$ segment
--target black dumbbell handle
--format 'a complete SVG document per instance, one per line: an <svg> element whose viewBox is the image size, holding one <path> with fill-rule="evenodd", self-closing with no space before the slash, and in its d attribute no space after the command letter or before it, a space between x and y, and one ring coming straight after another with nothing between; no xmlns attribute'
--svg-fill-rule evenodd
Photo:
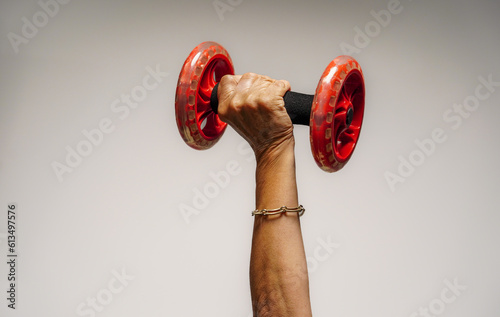
<svg viewBox="0 0 500 317"><path fill-rule="evenodd" d="M283 98L285 103L285 108L287 112L290 117L293 124L309 125L311 111L314 95L310 95L289 91L285 93ZM218 101L217 92L219 83L217 83L214 87L212 91L211 98L210 102L212 110L216 113L218 113Z"/></svg>

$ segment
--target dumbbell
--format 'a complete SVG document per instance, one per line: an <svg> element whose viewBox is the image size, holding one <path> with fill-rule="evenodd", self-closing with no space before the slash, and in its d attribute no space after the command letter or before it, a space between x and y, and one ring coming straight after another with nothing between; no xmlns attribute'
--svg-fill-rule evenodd
<svg viewBox="0 0 500 317"><path fill-rule="evenodd" d="M316 89L315 96L288 91L284 96L285 107L293 124L309 125L310 129L310 138L311 150L317 164L323 171L332 172L340 170L349 160L356 146L359 136L363 119L365 93L363 73L359 64L355 59L349 56L339 56L332 61L323 72ZM218 141L225 131L227 124L221 121L217 114L217 91L218 83L225 74L234 75L234 69L231 58L225 48L217 43L208 41L202 43L192 50L181 69L176 89L175 110L178 129L185 143L194 149L203 150L210 148Z"/></svg>

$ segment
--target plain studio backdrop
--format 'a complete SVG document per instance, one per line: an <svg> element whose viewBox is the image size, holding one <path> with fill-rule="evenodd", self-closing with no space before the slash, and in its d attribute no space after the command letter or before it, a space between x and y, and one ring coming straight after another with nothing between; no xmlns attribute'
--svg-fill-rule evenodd
<svg viewBox="0 0 500 317"><path fill-rule="evenodd" d="M217 41L229 51L237 73L254 72L290 81L293 91L313 94L322 72L335 56L347 54L356 58L364 70L366 90L366 110L360 139L350 162L338 173L328 174L318 169L310 152L308 127L295 127L299 200L307 210L301 221L310 274L310 287L314 316L384 316L403 317L430 316L500 316L500 194L499 144L500 130L500 4L497 0L467 1L393 0L361 1L255 1L245 0L169 1L1 1L0 78L0 311L2 316L213 316L248 317L251 311L248 270L253 219L255 162L244 141L230 127L213 149L198 152L185 145L177 130L174 109L175 91L180 68L193 47L206 40ZM7 218L13 203L16 208L15 266L8 264L9 240ZM16 278L13 292L9 275Z"/></svg>

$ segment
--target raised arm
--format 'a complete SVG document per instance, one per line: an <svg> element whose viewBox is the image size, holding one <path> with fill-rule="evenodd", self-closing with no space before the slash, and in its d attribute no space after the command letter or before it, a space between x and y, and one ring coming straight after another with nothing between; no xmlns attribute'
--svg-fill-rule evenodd
<svg viewBox="0 0 500 317"><path fill-rule="evenodd" d="M284 108L283 95L291 88L287 81L277 81L268 77L249 73L241 76L226 75L221 81L218 92L220 118L231 125L236 131L246 139L254 150L257 162L256 177L256 210L275 209L283 206L295 207L299 205L295 172L294 140L292 123ZM310 304L307 267L298 213L289 212L277 215L255 215L250 268L250 283L254 315L263 317L294 316L306 317L312 315Z"/></svg>

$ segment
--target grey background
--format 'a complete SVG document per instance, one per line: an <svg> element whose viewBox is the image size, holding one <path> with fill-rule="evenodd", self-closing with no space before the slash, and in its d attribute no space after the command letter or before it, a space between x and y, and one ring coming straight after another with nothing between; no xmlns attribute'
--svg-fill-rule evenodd
<svg viewBox="0 0 500 317"><path fill-rule="evenodd" d="M103 296L117 271L134 277L95 316L248 316L251 310L248 277L254 186L254 163L241 149L243 141L231 128L213 149L199 153L187 147L178 134L173 110L178 72L189 52L203 40L219 41L230 53L237 73L255 72L290 81L294 91L313 93L322 71L335 56L343 54L341 43L354 44L355 30L375 20L370 11L386 10L390 1L235 1L220 19L212 1L70 1L16 53L8 38L9 33L21 34L24 16L29 20L42 8L36 1L3 1L0 5L0 90L0 256L1 316L92 316L77 312L77 307L92 297ZM307 127L295 128L299 197L307 211L301 222L309 263L312 304L315 316L419 316L418 308L438 305L441 316L500 316L499 184L500 86L456 129L442 118L445 112L474 94L481 75L500 82L500 3L496 1L401 0L401 11L354 56L364 69L366 89L366 110L360 142L349 164L340 173L328 174L317 168L311 155ZM60 183L51 165L56 161L64 164L67 146L75 148L84 138L81 131L95 129L102 118L110 118L115 129ZM7 309L6 220L8 203L18 204L18 310ZM398 173L399 155L407 159L418 148L413 141L429 138L436 127L443 130L447 137L416 170L392 191L384 176L386 172ZM168 75L124 121L110 107L113 101L142 83L147 68L157 66ZM201 190L231 161L236 161L240 172L186 224L179 206L192 204L196 189ZM441 294L454 279L467 287L454 301L439 307ZM328 238L338 246L330 253L315 253Z"/></svg>

